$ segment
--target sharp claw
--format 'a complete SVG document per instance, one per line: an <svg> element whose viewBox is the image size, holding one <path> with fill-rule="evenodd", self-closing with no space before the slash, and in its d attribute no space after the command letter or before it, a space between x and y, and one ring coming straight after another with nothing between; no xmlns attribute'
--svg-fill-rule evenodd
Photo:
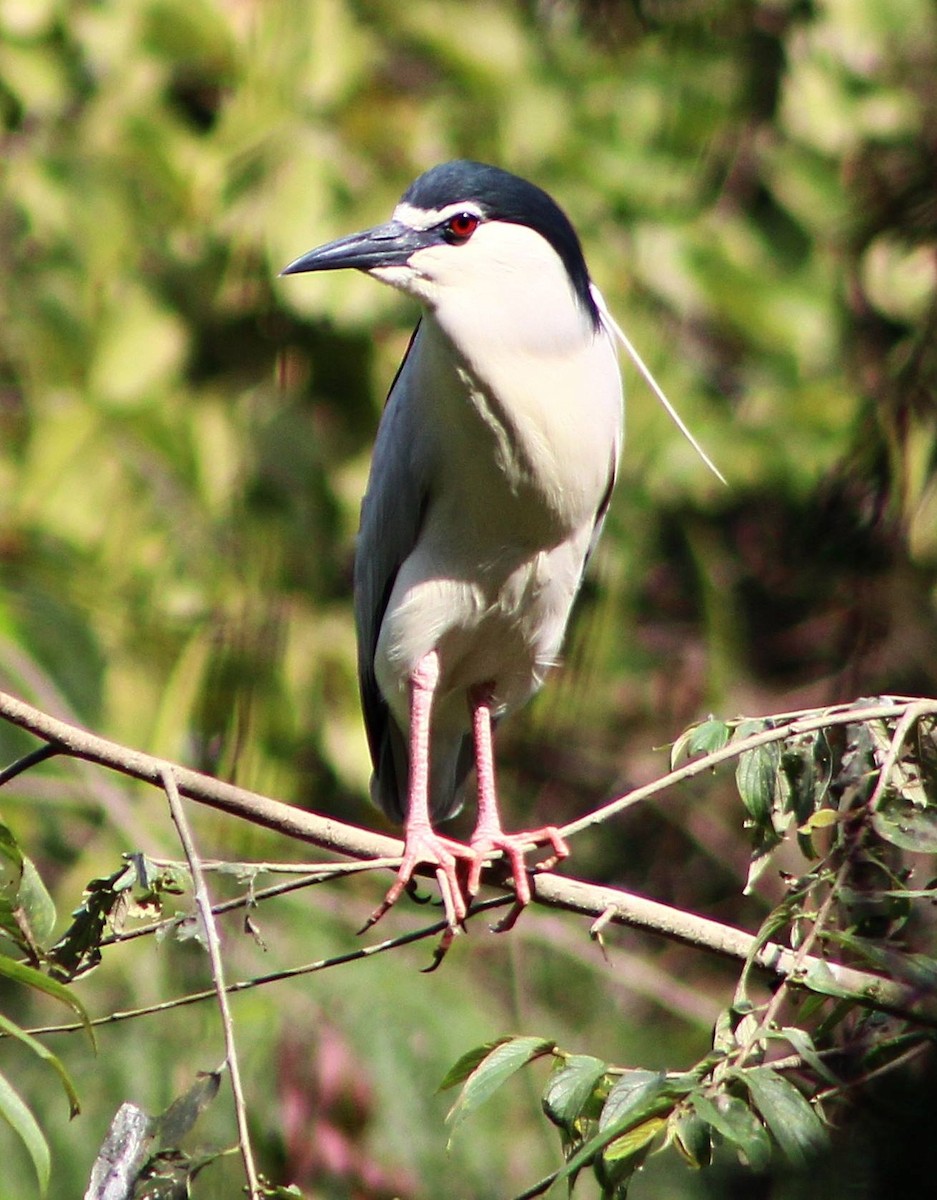
<svg viewBox="0 0 937 1200"><path fill-rule="evenodd" d="M550 869L569 855L569 848L556 827L549 826L535 831L515 834L507 834L500 831L486 832L481 836L473 839L472 848L474 855L469 871L467 890L470 897L476 895L480 886L481 876L488 854L500 850L508 860L518 902L522 907L529 903L531 896L528 871L541 871ZM528 868L524 857L527 850L543 843L549 845L553 852L549 857ZM505 928L511 927L502 922L498 926Z"/></svg>
<svg viewBox="0 0 937 1200"><path fill-rule="evenodd" d="M444 932L440 940L433 953L433 959L429 966L421 969L421 973L433 973L441 964L451 946L454 939L461 930L448 927Z"/></svg>
<svg viewBox="0 0 937 1200"><path fill-rule="evenodd" d="M398 900L405 890L420 903L428 902L415 895L417 885L412 875L419 863L427 863L434 867L447 926L454 934L463 927L468 907L458 879L457 868L458 859L474 859L474 853L467 847L450 839L441 837L432 832L426 836L422 834L409 843L396 878L380 905L374 910L359 932L363 933L375 925Z"/></svg>
<svg viewBox="0 0 937 1200"><path fill-rule="evenodd" d="M490 927L492 932L497 933L506 932L513 928L519 917L524 910L525 906L518 899L512 906L506 915Z"/></svg>

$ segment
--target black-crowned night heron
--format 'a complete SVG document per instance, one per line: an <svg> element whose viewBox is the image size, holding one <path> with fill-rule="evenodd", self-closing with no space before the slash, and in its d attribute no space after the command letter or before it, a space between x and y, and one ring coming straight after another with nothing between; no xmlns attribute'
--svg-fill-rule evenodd
<svg viewBox="0 0 937 1200"><path fill-rule="evenodd" d="M491 732L497 720L532 697L559 654L570 611L611 497L622 438L622 390L610 319L587 270L578 236L560 207L540 188L496 167L460 160L433 167L411 184L388 223L329 243L293 261L283 275L355 267L417 299L424 310L389 395L377 436L361 518L354 579L361 698L373 766L372 799L405 826L405 855L395 882L369 923L373 923L400 895L421 862L434 866L451 931L462 924L488 854L501 850L510 861L519 906L531 898L523 851L548 844L555 860L568 852L554 827L514 834L503 832L496 794ZM474 762L478 789L477 824L468 846L440 835L433 826L459 810L467 774ZM469 860L465 894L456 873L459 860Z"/></svg>

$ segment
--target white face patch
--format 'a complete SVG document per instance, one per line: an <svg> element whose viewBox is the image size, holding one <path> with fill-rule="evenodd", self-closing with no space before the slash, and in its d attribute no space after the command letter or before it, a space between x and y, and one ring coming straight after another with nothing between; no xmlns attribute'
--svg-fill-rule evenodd
<svg viewBox="0 0 937 1200"><path fill-rule="evenodd" d="M469 213L484 221L484 214L480 206L475 201L462 201L447 205L440 209L428 210L417 208L405 203L399 204L392 215L394 219L416 230L424 231L434 227L461 213Z"/></svg>

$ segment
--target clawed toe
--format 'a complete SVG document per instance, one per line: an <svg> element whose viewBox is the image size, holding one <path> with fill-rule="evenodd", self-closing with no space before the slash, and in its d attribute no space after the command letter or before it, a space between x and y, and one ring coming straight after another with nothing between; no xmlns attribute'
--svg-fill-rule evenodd
<svg viewBox="0 0 937 1200"><path fill-rule="evenodd" d="M525 861L525 852L543 844L549 845L553 852L548 858L537 863L532 870L548 870L569 855L569 847L555 826L546 826L537 830L512 834L507 834L500 830L485 831L473 837L471 845L474 855L470 868L467 889L470 897L476 895L480 886L482 870L489 855L499 851L504 854L510 866L519 908L526 906L531 898L528 868ZM511 927L503 921L498 928L505 929ZM519 914L515 913L510 923L514 923Z"/></svg>
<svg viewBox="0 0 937 1200"><path fill-rule="evenodd" d="M395 880L381 903L371 914L360 931L362 933L374 926L400 898L404 892L414 888L413 874L419 864L427 864L434 867L447 926L453 934L462 929L468 910L468 904L458 878L458 859L473 859L473 852L466 846L428 830L407 837L404 857Z"/></svg>

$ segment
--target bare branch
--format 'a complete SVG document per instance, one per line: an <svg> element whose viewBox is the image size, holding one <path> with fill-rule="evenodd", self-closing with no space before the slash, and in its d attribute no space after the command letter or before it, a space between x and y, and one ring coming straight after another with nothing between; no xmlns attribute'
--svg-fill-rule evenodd
<svg viewBox="0 0 937 1200"><path fill-rule="evenodd" d="M247 1179L249 1196L253 1200L259 1198L261 1190L253 1154L233 1022L227 995L220 941L212 909L212 904L196 847L171 766L166 764L161 773L163 786L192 878L195 903L204 926L213 982L221 1017L227 1064L234 1101L239 1147Z"/></svg>
<svg viewBox="0 0 937 1200"><path fill-rule="evenodd" d="M754 936L741 930L618 889L594 885L546 872L535 874L532 883L533 898L541 904L632 927L744 963L757 942ZM315 846L359 860L380 859L400 863L401 842L273 800L176 765L172 771L181 795ZM798 964L793 950L770 942L760 948L752 961L762 970L796 986L847 999L937 1029L935 999L910 986L899 984L881 976L811 956ZM770 741L835 724L879 718L899 719L912 704L922 711L937 711L937 702L891 698L828 710L815 716L799 717L779 727L746 738L675 770L647 787L641 788L563 829L564 836L602 820L628 805ZM0 691L0 717L60 747L62 752L96 763L162 788L165 761L130 749L54 718ZM496 869L488 873L487 882L500 883Z"/></svg>

